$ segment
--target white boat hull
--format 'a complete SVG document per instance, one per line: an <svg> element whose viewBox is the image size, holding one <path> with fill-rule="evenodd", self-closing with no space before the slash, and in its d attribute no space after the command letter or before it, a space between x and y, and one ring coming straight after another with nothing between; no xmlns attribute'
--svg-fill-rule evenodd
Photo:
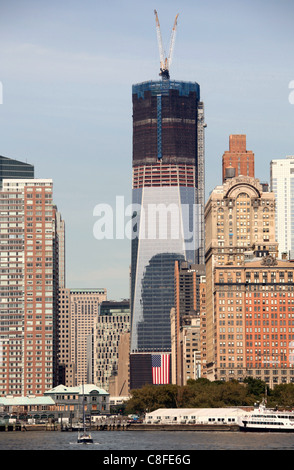
<svg viewBox="0 0 294 470"><path fill-rule="evenodd" d="M274 424L258 423L253 423L242 419L242 423L240 425L240 431L249 432L279 432L289 433L294 432L294 423L289 425L290 424L277 424L279 423Z"/></svg>

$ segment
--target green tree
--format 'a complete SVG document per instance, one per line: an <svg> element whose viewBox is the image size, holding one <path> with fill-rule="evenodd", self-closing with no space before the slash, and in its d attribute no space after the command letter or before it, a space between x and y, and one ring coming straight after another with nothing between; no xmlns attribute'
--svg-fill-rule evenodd
<svg viewBox="0 0 294 470"><path fill-rule="evenodd" d="M293 382L288 384L282 384L276 385L272 391L271 392L268 401L268 405L272 407L285 408L290 409L294 408L294 386Z"/></svg>
<svg viewBox="0 0 294 470"><path fill-rule="evenodd" d="M294 407L294 384L287 384L277 385L273 390L269 389L263 381L248 376L242 384L235 380L227 382L219 381L210 381L204 378L196 380L189 379L186 386L168 385L146 385L140 389L132 391L130 400L126 404L125 414L133 413L142 414L153 411L160 408L211 408L224 407L247 406L253 406L255 402L262 401L267 390L268 405L291 408Z"/></svg>
<svg viewBox="0 0 294 470"><path fill-rule="evenodd" d="M264 381L250 377L246 377L243 382L247 385L247 389L248 395L254 396L257 400L261 401L264 398L265 394L269 394L270 392L269 388Z"/></svg>
<svg viewBox="0 0 294 470"><path fill-rule="evenodd" d="M178 407L178 392L179 386L170 384L172 385L146 385L141 389L137 389L132 391L130 400L126 403L126 411L128 414L133 413L144 413L147 411L153 411L159 408L174 408Z"/></svg>

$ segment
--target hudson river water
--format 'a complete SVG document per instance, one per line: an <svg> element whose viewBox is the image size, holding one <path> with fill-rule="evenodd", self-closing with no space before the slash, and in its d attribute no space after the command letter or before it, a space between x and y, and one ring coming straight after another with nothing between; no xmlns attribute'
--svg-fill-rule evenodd
<svg viewBox="0 0 294 470"><path fill-rule="evenodd" d="M136 451L143 451L154 454L155 450L164 451L176 455L177 451L183 451L187 454L202 450L294 450L294 433L253 433L231 432L219 432L159 431L93 431L92 436L95 444L77 444L77 432L41 432L27 431L29 432L0 432L0 450L60 450L64 451L71 450L89 450L100 451L101 455L110 453L112 450L116 456L121 452L126 456L129 450L131 455Z"/></svg>

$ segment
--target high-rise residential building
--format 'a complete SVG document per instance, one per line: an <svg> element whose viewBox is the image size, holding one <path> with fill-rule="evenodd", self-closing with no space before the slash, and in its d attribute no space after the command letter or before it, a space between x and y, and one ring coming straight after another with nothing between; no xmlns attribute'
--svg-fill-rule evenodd
<svg viewBox="0 0 294 470"><path fill-rule="evenodd" d="M2 187L2 183L3 179L34 179L34 166L30 164L13 159L2 156L0 156L0 190Z"/></svg>
<svg viewBox="0 0 294 470"><path fill-rule="evenodd" d="M105 301L107 297L106 289L102 288L60 288L59 293L59 333L58 346L59 382L67 386L75 386L88 382L88 377L89 357L92 353L93 346L92 342L93 334L93 329L96 319L99 314L99 309L101 302Z"/></svg>
<svg viewBox="0 0 294 470"><path fill-rule="evenodd" d="M71 319L70 296L70 290L64 287L59 289L59 303L58 326L58 383L72 388L76 384L75 377L75 364L72 360L71 353Z"/></svg>
<svg viewBox="0 0 294 470"><path fill-rule="evenodd" d="M223 184L227 178L235 177L240 175L254 177L255 173L254 153L246 149L246 135L229 135L229 151L225 151L222 158L222 172Z"/></svg>
<svg viewBox="0 0 294 470"><path fill-rule="evenodd" d="M51 179L3 179L0 194L0 216L1 220L0 261L1 272L0 287L0 349L1 353L0 368L0 393L17 395L41 395L56 384L57 376L57 320L58 270L57 263L58 241L56 235L56 207L53 203L53 184Z"/></svg>
<svg viewBox="0 0 294 470"><path fill-rule="evenodd" d="M131 356L130 361L131 388L159 380L152 377L152 371L170 369L171 336L170 329L170 313L174 300L174 264L177 259L195 264L204 264L204 225L203 221L204 197L204 107L200 99L200 88L197 83L174 81L163 77L162 81L148 81L133 86L133 181L134 227L132 246L131 285ZM168 372L162 380L170 382L170 376Z"/></svg>
<svg viewBox="0 0 294 470"><path fill-rule="evenodd" d="M95 319L95 323L93 329L93 342L94 346L93 353L93 363L94 383L105 390L109 391L109 384L111 377L118 375L118 359L120 339L122 335L130 332L130 304L128 300L119 302L111 301L105 301L101 303L99 316ZM126 352L128 359L129 352L129 348ZM125 378L128 383L128 376Z"/></svg>
<svg viewBox="0 0 294 470"><path fill-rule="evenodd" d="M294 243L294 156L288 156L285 158L272 160L270 166L270 178L271 190L274 192L276 200L276 239L279 244L279 256L283 253L287 253L287 256L293 257Z"/></svg>

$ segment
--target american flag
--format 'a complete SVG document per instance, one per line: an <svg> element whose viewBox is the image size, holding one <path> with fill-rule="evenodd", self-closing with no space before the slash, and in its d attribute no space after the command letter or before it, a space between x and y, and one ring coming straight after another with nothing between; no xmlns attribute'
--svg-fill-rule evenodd
<svg viewBox="0 0 294 470"><path fill-rule="evenodd" d="M153 384L169 384L170 382L170 354L152 354L152 378Z"/></svg>

